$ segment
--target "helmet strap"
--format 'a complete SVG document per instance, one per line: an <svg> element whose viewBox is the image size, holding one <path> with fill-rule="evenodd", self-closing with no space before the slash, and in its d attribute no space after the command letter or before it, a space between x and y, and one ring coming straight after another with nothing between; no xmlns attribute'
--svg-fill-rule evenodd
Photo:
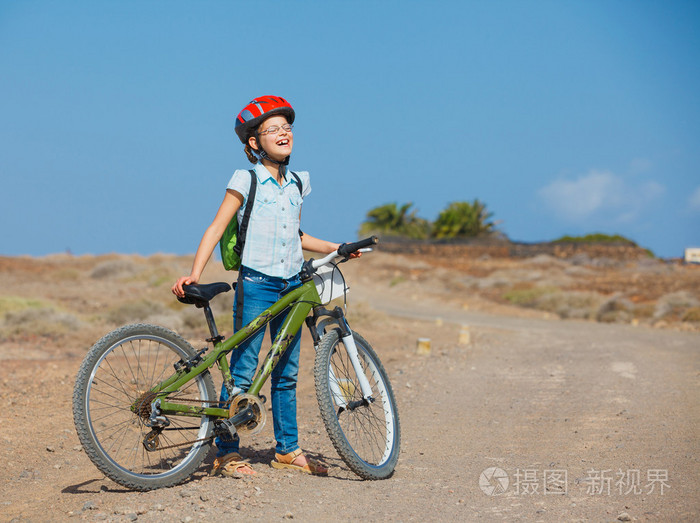
<svg viewBox="0 0 700 523"><path fill-rule="evenodd" d="M260 160L266 160L274 164L278 165L278 173L281 178L286 180L286 167L289 163L290 159L290 156L288 156L281 162L273 159L269 157L265 150L261 146L258 134L256 131L255 135L257 144L259 148L257 152Z"/></svg>

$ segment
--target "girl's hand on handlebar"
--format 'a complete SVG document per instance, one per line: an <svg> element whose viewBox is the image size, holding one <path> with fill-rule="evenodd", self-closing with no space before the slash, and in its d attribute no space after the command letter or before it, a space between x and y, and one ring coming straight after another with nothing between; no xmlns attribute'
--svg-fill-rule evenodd
<svg viewBox="0 0 700 523"><path fill-rule="evenodd" d="M375 236L371 236L371 237L360 240L356 242L348 243L341 244L338 248L338 254L347 258L356 258L361 256L360 250L377 244L379 239Z"/></svg>
<svg viewBox="0 0 700 523"><path fill-rule="evenodd" d="M358 258L363 254L360 252L354 252L352 253L351 253L347 256L349 259ZM337 252L341 245L346 245L344 244L339 244L335 243L337 244L333 244L333 250L329 252Z"/></svg>
<svg viewBox="0 0 700 523"><path fill-rule="evenodd" d="M189 285L195 283L197 283L197 279L196 279L191 276L184 276L180 277L172 287L171 290L176 296L180 297L184 297L183 285Z"/></svg>

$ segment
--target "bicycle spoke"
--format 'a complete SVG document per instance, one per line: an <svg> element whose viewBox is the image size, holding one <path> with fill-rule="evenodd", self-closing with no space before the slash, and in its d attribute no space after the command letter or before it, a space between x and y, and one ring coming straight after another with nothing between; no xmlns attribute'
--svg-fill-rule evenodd
<svg viewBox="0 0 700 523"><path fill-rule="evenodd" d="M180 360L190 358L196 353L189 344L171 331L151 325L134 325L124 327L109 334L93 346L80 371L74 399L74 413L81 442L95 464L112 479L132 488L147 489L179 483L200 464L210 446L211 420L207 417L164 415L169 424L157 433L147 424L151 413L151 402L156 398L149 391L173 374L173 364ZM196 377L168 396L168 400L188 402L206 406L218 401L210 375L206 372ZM145 443L147 436L155 447L148 451Z"/></svg>

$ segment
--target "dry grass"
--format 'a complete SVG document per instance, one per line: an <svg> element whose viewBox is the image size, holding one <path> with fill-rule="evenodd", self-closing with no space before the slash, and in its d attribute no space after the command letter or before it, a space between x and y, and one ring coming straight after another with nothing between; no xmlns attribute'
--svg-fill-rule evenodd
<svg viewBox="0 0 700 523"><path fill-rule="evenodd" d="M575 318L604 322L638 322L661 326L683 326L689 329L700 329L700 268L665 264L654 260L608 267L603 263L584 265L580 259L568 261L543 255L527 260L495 259L484 258L469 260L468 270L451 268L428 257L375 253L363 260L362 266L347 265L348 277L359 283L410 297L428 294L454 301L468 301L473 306L516 307L548 312L563 318ZM0 338L18 340L39 336L45 339L70 339L81 344L91 343L98 336L120 325L136 322L157 323L181 332L184 336L199 339L209 336L201 310L178 303L168 289L179 275L188 274L192 256L181 257L162 255L149 257L112 255L75 257L63 255L42 258L0 258L0 272L7 283L0 294ZM371 304L351 302L348 319L357 327L390 328L390 319L372 309ZM229 336L232 330L232 292L217 297L210 303L221 334ZM204 282L231 281L236 273L226 273L217 261L211 261L203 278Z"/></svg>
<svg viewBox="0 0 700 523"><path fill-rule="evenodd" d="M682 318L682 321L687 322L700 323L700 307L692 307L686 310Z"/></svg>
<svg viewBox="0 0 700 523"><path fill-rule="evenodd" d="M13 338L30 335L34 336L51 337L61 336L82 328L82 323L74 314L58 311L50 307L36 307L6 312L0 321L0 335L4 338Z"/></svg>

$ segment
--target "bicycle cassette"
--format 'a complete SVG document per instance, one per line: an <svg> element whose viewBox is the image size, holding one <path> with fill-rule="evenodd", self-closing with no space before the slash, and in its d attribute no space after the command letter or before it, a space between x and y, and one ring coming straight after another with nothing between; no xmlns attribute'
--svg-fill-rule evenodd
<svg viewBox="0 0 700 523"><path fill-rule="evenodd" d="M229 411L229 418L233 417L247 408L250 407L253 413L254 418L242 425L236 427L237 431L239 435L253 435L259 433L263 428L266 422L266 412L264 404L260 397L249 394L242 393L233 398Z"/></svg>

